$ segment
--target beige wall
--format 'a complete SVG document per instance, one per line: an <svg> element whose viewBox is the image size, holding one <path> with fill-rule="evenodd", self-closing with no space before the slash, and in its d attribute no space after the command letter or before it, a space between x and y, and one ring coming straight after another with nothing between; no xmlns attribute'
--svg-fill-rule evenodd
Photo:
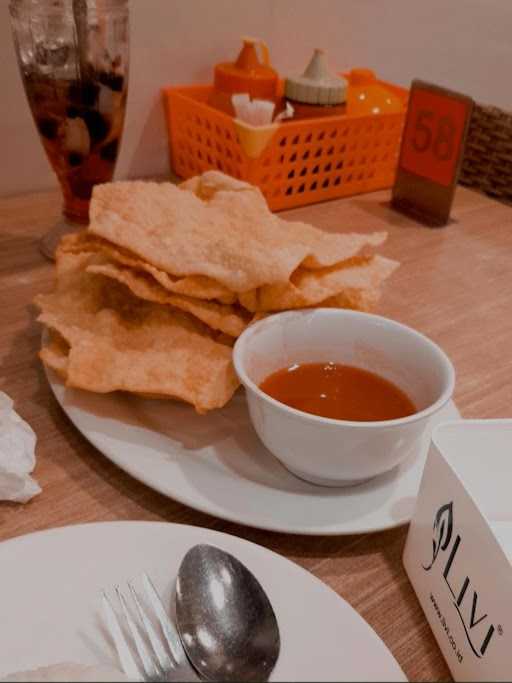
<svg viewBox="0 0 512 683"><path fill-rule="evenodd" d="M472 94L477 100L512 109L512 0L131 0L131 46L132 52L128 115L116 176L128 177L164 174L168 171L167 143L159 92L161 85L210 81L213 63L236 57L240 34L260 36L268 42L274 64L283 73L301 70L314 46L328 49L332 67L340 70L354 66L370 66L385 79L406 85L416 76ZM0 81L2 88L0 114L0 195L51 187L55 182L39 142L25 101L12 45L6 0L0 0Z"/></svg>

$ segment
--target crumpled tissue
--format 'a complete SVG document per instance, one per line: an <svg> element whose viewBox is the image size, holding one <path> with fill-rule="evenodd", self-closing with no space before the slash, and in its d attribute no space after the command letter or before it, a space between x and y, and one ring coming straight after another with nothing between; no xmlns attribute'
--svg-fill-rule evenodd
<svg viewBox="0 0 512 683"><path fill-rule="evenodd" d="M64 662L56 664L22 672L13 673L4 678L0 678L0 683L12 683L21 682L26 683L32 681L36 682L47 681L63 682L72 681L78 682L82 681L90 683L96 681L105 683L110 681L115 682L131 680L119 671L107 666L86 665L72 662Z"/></svg>
<svg viewBox="0 0 512 683"><path fill-rule="evenodd" d="M0 391L0 500L24 503L41 492L40 485L29 475L35 468L36 461L35 454L36 436L32 428L14 411L14 404L8 395Z"/></svg>

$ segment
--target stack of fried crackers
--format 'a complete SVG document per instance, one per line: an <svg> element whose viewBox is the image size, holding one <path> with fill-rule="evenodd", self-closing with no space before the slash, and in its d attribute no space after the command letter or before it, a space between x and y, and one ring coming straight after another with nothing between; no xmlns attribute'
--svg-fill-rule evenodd
<svg viewBox="0 0 512 683"><path fill-rule="evenodd" d="M56 286L53 293L36 297L41 311L39 319L50 330L40 355L44 363L58 372L69 386L100 393L121 390L147 396L185 400L201 414L226 404L239 385L231 362L233 342L250 323L272 312L307 307L330 306L369 310L378 299L383 282L399 264L368 251L386 241L386 233L358 234L329 234L304 223L286 221L271 213L259 189L213 170L179 185L128 180L96 186L91 204L89 229L61 241L56 258Z"/></svg>

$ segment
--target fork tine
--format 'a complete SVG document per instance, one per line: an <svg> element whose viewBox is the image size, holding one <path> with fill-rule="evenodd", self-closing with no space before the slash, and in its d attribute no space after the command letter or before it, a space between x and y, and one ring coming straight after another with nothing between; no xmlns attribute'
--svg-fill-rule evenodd
<svg viewBox="0 0 512 683"><path fill-rule="evenodd" d="M143 572L142 579L143 586L147 597L157 617L172 654L175 660L178 665L188 661L180 639L174 625L167 614L160 598L151 580L147 574Z"/></svg>
<svg viewBox="0 0 512 683"><path fill-rule="evenodd" d="M140 618L157 659L162 670L173 669L175 668L175 664L164 648L161 640L159 636L156 632L142 605L138 595L132 584L128 583L129 588Z"/></svg>
<svg viewBox="0 0 512 683"><path fill-rule="evenodd" d="M136 624L132 618L127 606L124 596L118 587L116 587L116 592L129 628L135 643L136 648L143 666L146 677L150 679L156 678L160 676L161 672L155 663L147 648Z"/></svg>
<svg viewBox="0 0 512 683"><path fill-rule="evenodd" d="M105 592L103 592L102 599L102 605L105 619L108 630L114 642L122 668L128 678L138 680L140 677L140 671L133 658L130 649L120 626L118 619L112 606Z"/></svg>

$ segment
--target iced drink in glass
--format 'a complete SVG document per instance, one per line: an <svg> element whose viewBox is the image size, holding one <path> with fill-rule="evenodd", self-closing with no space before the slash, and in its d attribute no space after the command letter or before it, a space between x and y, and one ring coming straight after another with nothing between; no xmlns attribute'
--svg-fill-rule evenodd
<svg viewBox="0 0 512 683"><path fill-rule="evenodd" d="M11 0L10 7L16 48L26 94L44 148L61 185L64 200L63 214L71 225L88 223L89 202L94 185L112 180L119 149L126 109L128 73L128 13L127 0ZM66 226L60 225L58 232L66 231Z"/></svg>

